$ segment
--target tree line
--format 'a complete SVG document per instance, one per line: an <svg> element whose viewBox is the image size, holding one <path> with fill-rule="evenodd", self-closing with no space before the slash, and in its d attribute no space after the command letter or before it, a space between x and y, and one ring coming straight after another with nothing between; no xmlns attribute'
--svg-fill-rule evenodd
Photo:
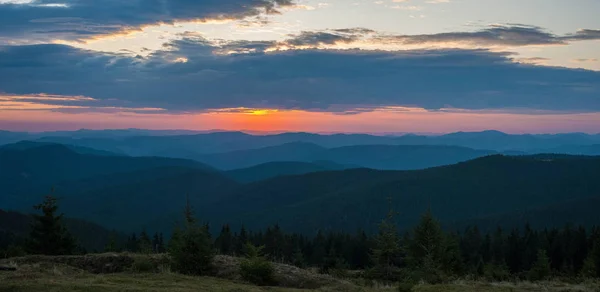
<svg viewBox="0 0 600 292"><path fill-rule="evenodd" d="M209 225L198 222L188 201L185 208L183 224L176 227L168 240L161 233L149 234L145 231L128 236L124 241L115 236L105 248L104 252L167 253L173 258L172 269L187 274L205 274L210 270L212 258L216 254L247 257L246 263L251 271L259 270L265 273L270 269L265 260L303 267L318 268L319 272L344 276L354 276L387 281L423 280L433 283L469 276L492 280L527 279L535 281L557 277L600 278L600 227L588 228L567 225L563 228L535 230L525 223L522 228L505 230L499 227L491 232L481 232L475 225L460 231L444 231L431 212L427 211L416 226L410 232L400 233L394 222L395 213L392 209L382 221L376 234L369 234L360 230L353 233L339 232L318 232L313 236L296 233L287 233L276 224L258 232L243 228L233 231L229 225L224 225L218 234L211 234ZM15 240L9 249L18 250L22 253L55 255L80 253L75 240L64 227L62 214L58 214L57 200L52 196L47 196L43 203L35 207L41 214L35 215L29 238L20 242ZM267 283L261 278L255 282Z"/></svg>

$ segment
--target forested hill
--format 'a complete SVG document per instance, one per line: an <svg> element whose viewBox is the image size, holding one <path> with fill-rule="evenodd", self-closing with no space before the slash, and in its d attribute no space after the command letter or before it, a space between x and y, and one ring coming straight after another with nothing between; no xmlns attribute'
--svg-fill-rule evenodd
<svg viewBox="0 0 600 292"><path fill-rule="evenodd" d="M79 219L65 218L65 224L70 233L77 239L79 245L87 251L103 251L111 238L117 241L124 241L125 237L123 234L111 231L97 224ZM22 213L4 210L0 209L0 249L4 249L10 244L19 243L29 235L30 229L33 219L30 215L26 215Z"/></svg>
<svg viewBox="0 0 600 292"><path fill-rule="evenodd" d="M280 177L245 185L231 193L220 196L218 212L211 212L210 208L203 209L203 213L214 222L238 224L242 222L251 227L259 227L278 222L287 230L314 232L319 229L344 230L352 231L358 228L373 230L388 208L388 198L392 199L393 207L399 212L398 223L401 227L412 226L423 212L429 207L444 222L449 224L470 219L538 208L580 198L600 196L600 181L596 178L600 170L600 157L555 156L551 155L515 157L495 155L449 166L413 171L382 171L362 169L312 173L303 175ZM555 217L553 223L562 221Z"/></svg>
<svg viewBox="0 0 600 292"><path fill-rule="evenodd" d="M28 213L54 185L63 212L68 216L85 219L107 227L129 232L148 228L150 232L157 231L169 232L180 215L187 194L197 210L201 220L210 222L213 228L218 229L224 223L256 229L278 223L286 230L313 233L320 229L355 231L358 227L372 232L388 210L388 197L398 214L399 227L405 228L414 225L419 216L429 207L447 225L483 218L488 218L554 206L543 216L555 218L549 225L559 222L561 204L569 201L600 196L600 157L571 156L561 155L512 156L495 155L447 166L411 171L388 171L365 169L328 170L294 175L288 170L280 176L249 183L240 183L231 178L231 174L220 172L195 161L163 158L135 158L123 156L100 156L80 154L59 145L46 145L23 150L7 149L0 150L0 180L5 188L0 195L0 207L17 210ZM320 162L320 165L339 166L338 164Z"/></svg>
<svg viewBox="0 0 600 292"><path fill-rule="evenodd" d="M180 159L152 157L104 156L78 153L74 150L59 144L43 144L13 145L8 145L0 148L0 183L2 190L0 197L0 208L23 210L27 212L31 211L31 206L38 203L54 186L60 198L66 197L65 203L69 202L68 197L84 198L86 192L118 185L137 185L141 188L154 180L168 178L190 172L198 173L202 177L221 176L215 169L195 161ZM79 206L77 210L86 210L89 206ZM124 195L122 200L127 203L129 195ZM179 169L178 173L172 169Z"/></svg>
<svg viewBox="0 0 600 292"><path fill-rule="evenodd" d="M263 148L197 156L197 160L213 166L217 168L226 170L249 167L260 164L271 162L296 161L300 162L329 161L343 165L353 165L367 168L391 170L399 170L420 169L456 163L496 153L495 151L481 150L455 146L437 145L359 145L334 148L325 148L309 143L289 143L281 145Z"/></svg>

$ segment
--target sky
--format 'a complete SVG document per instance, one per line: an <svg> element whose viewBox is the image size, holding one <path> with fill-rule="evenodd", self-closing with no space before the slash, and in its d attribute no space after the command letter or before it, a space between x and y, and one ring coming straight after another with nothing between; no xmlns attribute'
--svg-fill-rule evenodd
<svg viewBox="0 0 600 292"><path fill-rule="evenodd" d="M495 129L511 133L600 132L600 17L600 1L594 0L271 0L0 0L0 130L31 131L121 128L385 133L396 132L438 133Z"/></svg>

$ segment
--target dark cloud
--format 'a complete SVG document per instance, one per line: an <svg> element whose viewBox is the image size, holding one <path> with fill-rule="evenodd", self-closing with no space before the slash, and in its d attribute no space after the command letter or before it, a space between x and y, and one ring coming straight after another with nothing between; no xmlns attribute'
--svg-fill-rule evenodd
<svg viewBox="0 0 600 292"><path fill-rule="evenodd" d="M380 33L366 28L360 28L338 29L318 31L304 31L295 35L290 35L290 38L280 43L280 45L318 47L323 45L346 44L361 40L377 44L387 44L449 47L458 44L469 47L485 47L502 46L515 47L537 45L565 45L573 41L593 40L600 39L600 30L587 29L563 36L556 35L536 26L517 24L505 24L503 25L495 25L482 29L470 32L456 32L415 35L392 35Z"/></svg>
<svg viewBox="0 0 600 292"><path fill-rule="evenodd" d="M51 39L55 38L72 39L79 39L99 35L110 34L126 30L138 29L140 26L159 23L171 23L176 21L212 19L238 19L265 14L277 14L280 7L293 5L294 0L62 0L58 1L50 0L36 0L29 4L0 4L0 36L7 38L22 38ZM66 7L47 6L56 3L66 4Z"/></svg>
<svg viewBox="0 0 600 292"><path fill-rule="evenodd" d="M566 44L565 39L548 32L539 27L514 24L508 25L495 25L481 30L470 32L456 32L420 35L381 36L379 40L386 41L391 41L409 45L420 44L432 44L450 42L460 42L478 46L517 46L540 45L545 45Z"/></svg>
<svg viewBox="0 0 600 292"><path fill-rule="evenodd" d="M508 109L512 108L563 111L600 111L600 72L562 68L526 65L512 62L512 55L481 50L424 50L399 52L312 50L226 55L213 54L209 52L222 50L224 46L216 46L199 37L190 36L166 45L167 50L157 52L146 58L136 58L123 55L92 52L61 45L10 46L0 47L0 91L18 94L40 93L90 96L104 106L147 108L163 108L173 111L198 111L217 108L250 107L267 107L318 110L349 111L378 106L415 106L433 109L450 107L468 109ZM236 47L264 47L264 43L244 42ZM173 62L178 58L185 58L186 62Z"/></svg>
<svg viewBox="0 0 600 292"><path fill-rule="evenodd" d="M323 45L330 45L342 43L351 43L360 39L370 34L375 33L375 31L364 28L350 28L348 29L340 29L321 31L304 31L298 34L289 35L290 38L281 43L282 45L301 46L309 46L313 47Z"/></svg>
<svg viewBox="0 0 600 292"><path fill-rule="evenodd" d="M600 40L600 30L587 29L583 29L578 31L574 34L571 34L563 37L561 38L570 41L591 40Z"/></svg>

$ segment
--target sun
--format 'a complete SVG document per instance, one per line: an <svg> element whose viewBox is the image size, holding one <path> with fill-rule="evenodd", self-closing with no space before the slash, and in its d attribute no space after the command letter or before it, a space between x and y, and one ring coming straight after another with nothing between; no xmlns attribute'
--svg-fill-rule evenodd
<svg viewBox="0 0 600 292"><path fill-rule="evenodd" d="M248 112L249 114L257 116L262 116L269 115L269 114L277 112L277 110L269 109L253 109Z"/></svg>

